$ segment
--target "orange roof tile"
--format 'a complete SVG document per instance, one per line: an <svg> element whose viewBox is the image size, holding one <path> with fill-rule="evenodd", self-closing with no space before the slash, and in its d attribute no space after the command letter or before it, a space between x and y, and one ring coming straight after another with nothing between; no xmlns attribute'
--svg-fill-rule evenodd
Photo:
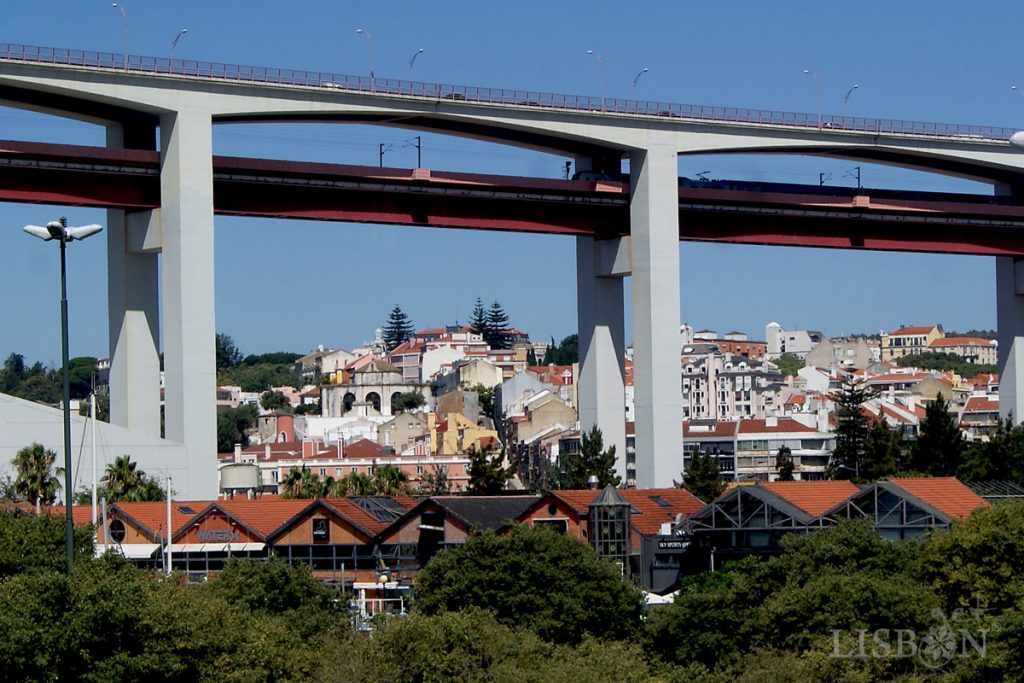
<svg viewBox="0 0 1024 683"><path fill-rule="evenodd" d="M920 335L927 335L935 328L934 324L930 326L905 326L889 333L889 336Z"/></svg>
<svg viewBox="0 0 1024 683"><path fill-rule="evenodd" d="M218 509L228 514L253 531L264 539L278 529L286 522L312 504L313 500L303 499L286 499L279 498L271 500L256 500L240 499L219 501L214 508L209 509L208 515Z"/></svg>
<svg viewBox="0 0 1024 683"><path fill-rule="evenodd" d="M994 341L973 337L946 337L932 341L929 345L930 348L934 347L979 346L993 347L996 345Z"/></svg>
<svg viewBox="0 0 1024 683"><path fill-rule="evenodd" d="M957 479L953 477L931 477L927 478L901 478L888 480L903 490L954 519L961 519L968 516L974 509L992 507L989 503Z"/></svg>
<svg viewBox="0 0 1024 683"><path fill-rule="evenodd" d="M775 426L768 426L765 419L743 419L739 421L738 433L742 434L761 433L802 432L817 432L815 428L806 426L794 419L779 417Z"/></svg>
<svg viewBox="0 0 1024 683"><path fill-rule="evenodd" d="M112 504L109 508L118 510L139 524L144 532L148 532L153 539L166 526L167 514L167 504L164 500L157 502L120 502ZM171 525L174 530L180 529L194 517L209 507L212 501L185 501L171 500Z"/></svg>
<svg viewBox="0 0 1024 683"><path fill-rule="evenodd" d="M758 486L767 489L812 516L818 516L859 491L858 487L850 481L841 480L793 481L758 482Z"/></svg>
<svg viewBox="0 0 1024 683"><path fill-rule="evenodd" d="M637 489L625 488L617 491L627 501L636 512L630 516L631 525L642 534L649 535L658 533L663 522L674 522L677 513L686 517L704 508L706 504L685 489L671 488ZM556 490L551 492L572 507L581 518L589 514L589 505L601 492L592 490ZM665 504L660 504L657 499L661 499Z"/></svg>
<svg viewBox="0 0 1024 683"><path fill-rule="evenodd" d="M1000 405L998 399L994 399L987 396L973 396L968 399L963 412L994 412L998 411Z"/></svg>

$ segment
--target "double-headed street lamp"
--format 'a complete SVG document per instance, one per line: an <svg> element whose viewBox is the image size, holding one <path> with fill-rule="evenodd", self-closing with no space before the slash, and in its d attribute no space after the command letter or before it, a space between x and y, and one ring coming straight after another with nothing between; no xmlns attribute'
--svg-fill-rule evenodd
<svg viewBox="0 0 1024 683"><path fill-rule="evenodd" d="M65 482L64 486L65 512L65 532L67 569L69 576L73 567L73 526L71 500L72 494L70 404L69 355L68 346L68 314L66 276L66 243L76 240L82 240L101 231L102 227L96 224L68 228L66 218L62 217L57 221L51 221L44 227L28 225L22 229L28 233L45 241L59 240L60 249L61 302L62 375L63 379L63 434Z"/></svg>

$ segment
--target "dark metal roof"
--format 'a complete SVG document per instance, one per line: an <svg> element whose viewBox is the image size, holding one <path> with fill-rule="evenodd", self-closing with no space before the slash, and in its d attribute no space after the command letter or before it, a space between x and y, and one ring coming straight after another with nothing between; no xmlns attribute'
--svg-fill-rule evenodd
<svg viewBox="0 0 1024 683"><path fill-rule="evenodd" d="M1003 500L1024 498L1024 487L1012 481L987 481L965 482L968 487L980 496L990 502L994 502Z"/></svg>
<svg viewBox="0 0 1024 683"><path fill-rule="evenodd" d="M530 496L477 496L435 497L430 499L463 521L473 530L497 530L506 526L542 497L531 494Z"/></svg>
<svg viewBox="0 0 1024 683"><path fill-rule="evenodd" d="M609 484L595 498L590 504L590 507L628 506L629 504L619 493L613 485Z"/></svg>

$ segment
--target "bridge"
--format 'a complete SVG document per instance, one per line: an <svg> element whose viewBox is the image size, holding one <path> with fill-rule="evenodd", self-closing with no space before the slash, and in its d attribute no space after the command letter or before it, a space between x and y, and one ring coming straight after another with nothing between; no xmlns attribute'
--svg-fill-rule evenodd
<svg viewBox="0 0 1024 683"><path fill-rule="evenodd" d="M623 276L632 276L637 472L639 486L667 485L679 473L681 408L678 383L679 239L979 253L996 256L1002 411L1022 415L1024 363L1024 263L1017 230L1023 214L1014 197L1021 180L1024 152L1009 145L1010 129L715 108L361 78L326 73L225 65L0 44L0 103L93 122L106 128L108 149L23 147L7 142L0 163L0 199L107 206L112 423L159 435L158 257L162 267L167 439L185 444L189 473L186 496L213 496L214 395L213 222L214 212L546 232L575 235L577 251L581 426L600 425L608 441L624 452L623 378L624 324ZM255 121L375 123L452 134L570 155L595 177L614 177L624 156L630 163L629 183L466 178L447 174L221 158L212 155L212 125ZM680 186L675 163L679 153L800 153L898 165L990 182L1001 199L983 203L963 197L825 196ZM244 196L254 182L277 190L260 194L261 206ZM114 187L87 177L106 162ZM91 156L93 167L73 171L60 164ZM17 179L31 175L48 180L31 187ZM18 157L29 165L15 172L9 162Z"/></svg>

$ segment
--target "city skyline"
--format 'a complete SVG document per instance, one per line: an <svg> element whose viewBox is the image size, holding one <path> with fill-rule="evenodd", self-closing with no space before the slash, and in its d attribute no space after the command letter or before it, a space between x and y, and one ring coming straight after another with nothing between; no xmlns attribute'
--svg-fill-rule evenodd
<svg viewBox="0 0 1024 683"><path fill-rule="evenodd" d="M403 14L362 2L326 12L315 3L180 3L172 8L126 2L124 16L103 2L62 2L8 9L0 41L122 52L221 62L268 65L366 75L372 58L377 76L547 91L594 94L655 100L892 118L1007 125L1019 117L1024 103L1013 90L1012 26L1024 11L1007 2L1002 23L942 12L949 2L887 7L868 5L855 16L827 6L792 9L745 8L743 14L705 4L640 12L610 3L590 3L593 13L580 17L572 8L526 3L512 10L442 4L432 11L407 2ZM418 328L468 322L474 300L500 301L513 324L541 342L575 333L575 248L571 238L445 230L217 217L217 331L231 335L243 353L358 346L399 304ZM903 323L938 323L957 331L995 328L994 262L993 258L836 251L684 243L680 245L682 319L700 329L739 330L758 340L766 323L776 320L786 329L816 329L830 336L894 329ZM67 215L71 224L105 223L104 211L0 203L0 249L9 256L0 283L7 293L5 334L0 335L0 354L21 353L29 360L59 365L57 252L22 235L20 227ZM416 131L363 126L218 126L215 153L369 165L415 166L417 150L409 143ZM106 356L105 239L97 238L68 249L72 355ZM423 165L433 169L554 177L563 173L565 158L423 133ZM798 157L680 157L680 175L852 185L853 162ZM101 128L0 107L0 138L101 145ZM861 163L863 186L977 192L992 190L974 183ZM928 40L900 40L925 24ZM678 54L684 38L701 60ZM976 50L946 50L955 41L976 46ZM216 29L227 22L235 23L237 37ZM623 36L651 38L625 46ZM473 30L502 24L504 32ZM864 51L868 38L883 48ZM586 50L602 54L599 65Z"/></svg>

